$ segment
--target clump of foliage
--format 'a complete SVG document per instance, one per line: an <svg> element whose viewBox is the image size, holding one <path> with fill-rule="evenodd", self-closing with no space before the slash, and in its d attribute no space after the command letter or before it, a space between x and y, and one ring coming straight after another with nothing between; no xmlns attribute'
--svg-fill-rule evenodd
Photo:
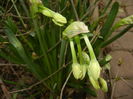
<svg viewBox="0 0 133 99"><path fill-rule="evenodd" d="M16 13L19 20L15 20L14 16L10 17L2 18L1 20L4 24L3 23L5 34L0 35L0 42L5 45L0 49L0 56L5 59L12 63L19 64L25 64L25 67L42 83L45 90L49 91L49 95L50 99L58 98L58 97L62 98L64 87L67 82L67 86L81 90L85 89L84 91L96 97L95 91L88 86L90 86L89 81L96 90L101 89L105 92L109 91L108 90L107 83L100 75L102 68L110 62L111 58L109 55L105 57L99 57L99 55L102 51L102 49L125 34L127 31L133 27L133 15L126 18L122 19L115 23L114 22L116 18L119 8L118 2L112 3L112 0L107 0L102 8L101 4L101 0L54 0L31 0L27 1L19 0L18 1L12 0L7 2L13 4L14 11L10 13ZM124 25L128 25L121 32L111 37L112 34L115 30ZM0 13L4 16L6 13L6 8L1 6L2 9ZM27 19L22 16L23 14ZM3 43L7 41L9 43ZM70 44L70 47L67 45ZM73 76L70 74L73 73Z"/></svg>

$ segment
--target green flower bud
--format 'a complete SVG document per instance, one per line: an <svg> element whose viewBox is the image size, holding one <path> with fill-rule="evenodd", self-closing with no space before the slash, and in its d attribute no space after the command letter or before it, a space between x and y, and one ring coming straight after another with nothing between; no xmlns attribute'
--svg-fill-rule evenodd
<svg viewBox="0 0 133 99"><path fill-rule="evenodd" d="M99 78L99 82L101 86L101 89L105 92L109 91L108 90L108 87L106 82L103 78Z"/></svg>
<svg viewBox="0 0 133 99"><path fill-rule="evenodd" d="M79 21L76 21L72 23L63 31L63 36L69 38L71 38L77 35L82 33L86 33L89 32L88 28L84 23Z"/></svg>
<svg viewBox="0 0 133 99"><path fill-rule="evenodd" d="M39 12L48 17L51 17L53 22L57 25L62 26L67 23L67 21L65 17L60 14L53 11L47 8L42 5L40 5L39 8Z"/></svg>
<svg viewBox="0 0 133 99"><path fill-rule="evenodd" d="M30 1L32 5L31 9L33 13L34 14L38 13L38 12L43 14L44 15L48 17L51 17L53 22L57 25L62 26L67 23L67 21L65 17L60 14L55 12L44 6L40 0L30 0Z"/></svg>
<svg viewBox="0 0 133 99"><path fill-rule="evenodd" d="M87 69L87 65L85 64L80 66L82 73L81 81L82 80L83 80L86 74Z"/></svg>
<svg viewBox="0 0 133 99"><path fill-rule="evenodd" d="M94 78L90 76L89 78L92 85L96 90L100 89L100 87L98 81L93 79Z"/></svg>
<svg viewBox="0 0 133 99"><path fill-rule="evenodd" d="M111 61L112 57L109 53L107 56L106 54L105 60L109 62Z"/></svg>
<svg viewBox="0 0 133 99"><path fill-rule="evenodd" d="M94 59L90 61L90 65L88 67L88 76L91 76L94 80L98 80L99 76L100 76L100 72L101 68L97 60L95 59Z"/></svg>
<svg viewBox="0 0 133 99"><path fill-rule="evenodd" d="M62 26L67 23L67 21L65 17L58 13L54 13L56 14L53 14L53 18L52 21L56 24L60 26Z"/></svg>
<svg viewBox="0 0 133 99"><path fill-rule="evenodd" d="M88 64L89 66L90 62L90 57L89 56L86 52L82 52L83 62L84 64Z"/></svg>
<svg viewBox="0 0 133 99"><path fill-rule="evenodd" d="M76 63L73 63L72 66L72 71L75 78L76 79L80 79L84 76L83 75L80 64Z"/></svg>

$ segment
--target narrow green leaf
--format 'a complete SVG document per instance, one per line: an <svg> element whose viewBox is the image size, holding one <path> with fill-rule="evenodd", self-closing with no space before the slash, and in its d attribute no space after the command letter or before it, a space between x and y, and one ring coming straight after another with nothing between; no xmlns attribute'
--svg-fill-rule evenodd
<svg viewBox="0 0 133 99"><path fill-rule="evenodd" d="M110 34L110 30L113 24L115 19L118 12L119 7L119 3L117 2L115 2L112 7L106 21L102 28L100 32L100 36L104 37L102 38L104 39L96 39L98 40L94 43L95 49L94 50L96 54L96 56L98 56L101 46L102 43L108 38Z"/></svg>
<svg viewBox="0 0 133 99"><path fill-rule="evenodd" d="M19 59L12 55L10 55L10 53L5 52L0 49L0 56L5 59L9 61L10 62L17 64L23 64L23 62L19 60Z"/></svg>
<svg viewBox="0 0 133 99"><path fill-rule="evenodd" d="M109 34L108 34L113 24L115 19L118 12L119 7L119 3L117 2L116 1L113 5L111 10L104 25L102 29L101 30L101 36L103 36L103 39L106 40Z"/></svg>
<svg viewBox="0 0 133 99"><path fill-rule="evenodd" d="M10 23L7 23L12 21L8 20L10 21L7 20L5 30L6 35L8 36L9 41L14 47L14 49L15 47L17 51L20 56L25 63L25 65L26 63L28 67L35 75L36 76L37 76L40 80L42 76L43 78L43 74L42 71L37 67L39 66L35 64L31 61L33 60L31 59L27 56L23 47L19 40L18 40L14 34L14 32L17 33L15 32L17 31L12 31L13 28L8 27Z"/></svg>

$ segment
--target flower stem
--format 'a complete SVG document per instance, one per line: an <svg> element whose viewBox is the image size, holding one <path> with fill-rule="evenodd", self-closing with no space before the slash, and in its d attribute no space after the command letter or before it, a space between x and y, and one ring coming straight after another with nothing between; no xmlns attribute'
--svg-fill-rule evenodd
<svg viewBox="0 0 133 99"><path fill-rule="evenodd" d="M77 63L77 59L75 50L73 41L71 39L70 42L70 46L72 55L73 63Z"/></svg>
<svg viewBox="0 0 133 99"><path fill-rule="evenodd" d="M96 59L95 54L92 47L90 42L87 36L88 35L83 35L83 37L87 46L88 49L90 54L91 59Z"/></svg>
<svg viewBox="0 0 133 99"><path fill-rule="evenodd" d="M82 49L80 44L80 40L79 36L76 36L75 39L77 45L79 57L80 59L80 64L84 63L83 62L82 53Z"/></svg>

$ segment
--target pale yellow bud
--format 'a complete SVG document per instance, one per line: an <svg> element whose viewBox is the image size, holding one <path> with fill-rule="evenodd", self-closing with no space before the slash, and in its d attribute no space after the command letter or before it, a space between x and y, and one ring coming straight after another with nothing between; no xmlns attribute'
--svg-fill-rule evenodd
<svg viewBox="0 0 133 99"><path fill-rule="evenodd" d="M97 60L95 59L94 59L90 61L90 65L88 67L88 76L91 76L94 80L98 80L99 76L100 76L100 72L101 68Z"/></svg>
<svg viewBox="0 0 133 99"><path fill-rule="evenodd" d="M63 31L63 36L69 38L71 38L79 34L84 33L88 33L89 32L88 28L84 23L79 21L76 21L72 23Z"/></svg>
<svg viewBox="0 0 133 99"><path fill-rule="evenodd" d="M58 13L57 13L53 14L52 18L53 17L52 21L56 24L60 26L62 26L67 23L67 21L65 17Z"/></svg>
<svg viewBox="0 0 133 99"><path fill-rule="evenodd" d="M89 55L85 52L82 52L83 59L83 63L89 65L90 63L90 59Z"/></svg>
<svg viewBox="0 0 133 99"><path fill-rule="evenodd" d="M106 82L103 78L99 78L99 82L101 86L101 89L105 92L109 91L108 90L108 87Z"/></svg>
<svg viewBox="0 0 133 99"><path fill-rule="evenodd" d="M86 64L79 66L81 67L82 75L81 80L84 79L84 78L86 74L87 69L87 65Z"/></svg>
<svg viewBox="0 0 133 99"><path fill-rule="evenodd" d="M89 78L91 83L96 90L100 89L100 87L98 81L99 80L94 80L93 77L90 76Z"/></svg>
<svg viewBox="0 0 133 99"><path fill-rule="evenodd" d="M76 79L81 79L83 75L80 64L76 63L73 63L72 66L72 71L75 78Z"/></svg>

